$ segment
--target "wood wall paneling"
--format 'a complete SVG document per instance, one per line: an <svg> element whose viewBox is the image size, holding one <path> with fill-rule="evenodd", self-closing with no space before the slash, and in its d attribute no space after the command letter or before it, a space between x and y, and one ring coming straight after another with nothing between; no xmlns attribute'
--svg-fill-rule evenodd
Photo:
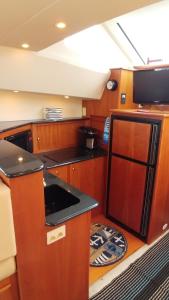
<svg viewBox="0 0 169 300"><path fill-rule="evenodd" d="M86 126L90 124L90 120L88 119L84 119L80 120L77 120L60 122L52 123L34 124L32 127L33 129L33 145L34 153L44 152L47 151L65 148L69 147L78 146L79 144L78 132L78 128L81 126Z"/></svg>
<svg viewBox="0 0 169 300"><path fill-rule="evenodd" d="M155 181L153 196L152 206L151 211L149 228L148 237L148 243L150 243L162 233L169 228L169 158L168 160L169 154L169 118L165 118L162 124L159 151L156 170Z"/></svg>
<svg viewBox="0 0 169 300"><path fill-rule="evenodd" d="M103 93L103 94L100 100L83 100L83 106L87 108L86 109L87 116L93 115L106 116L110 115L110 109L118 108L125 109L131 108L135 108L136 106L133 102L133 71L121 69L112 69L111 72L110 79L113 80L117 80L118 84L118 88L114 91L108 91L105 86ZM125 104L121 104L121 96L122 92L126 94L126 102Z"/></svg>

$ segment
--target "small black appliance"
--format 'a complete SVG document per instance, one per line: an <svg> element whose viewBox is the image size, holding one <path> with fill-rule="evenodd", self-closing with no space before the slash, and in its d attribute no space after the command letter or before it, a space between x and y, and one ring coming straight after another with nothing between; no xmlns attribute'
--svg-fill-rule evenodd
<svg viewBox="0 0 169 300"><path fill-rule="evenodd" d="M81 146L91 150L96 148L97 146L97 137L98 133L97 129L91 127L87 127L83 126L79 128L80 140L80 144Z"/></svg>

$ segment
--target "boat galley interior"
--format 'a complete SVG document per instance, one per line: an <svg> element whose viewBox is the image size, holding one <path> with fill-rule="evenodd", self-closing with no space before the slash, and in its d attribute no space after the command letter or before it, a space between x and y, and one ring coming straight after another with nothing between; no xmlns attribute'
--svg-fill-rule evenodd
<svg viewBox="0 0 169 300"><path fill-rule="evenodd" d="M86 0L39 0L33 1L7 0L0 2L0 235L0 300L98 300L167 299L167 282L169 272L167 251L169 244L168 231L169 225L169 46L167 37L169 25L169 0L92 1ZM148 261L153 257L153 262Z"/></svg>

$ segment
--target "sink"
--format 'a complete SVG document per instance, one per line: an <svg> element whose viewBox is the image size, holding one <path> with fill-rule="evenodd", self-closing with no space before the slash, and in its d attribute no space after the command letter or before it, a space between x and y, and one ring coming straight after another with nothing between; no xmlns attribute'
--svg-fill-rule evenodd
<svg viewBox="0 0 169 300"><path fill-rule="evenodd" d="M53 185L46 186L44 187L45 199L45 206L46 216L50 214L54 213L69 207L76 204L80 202L80 200L69 192L59 186L55 184L51 184Z"/></svg>

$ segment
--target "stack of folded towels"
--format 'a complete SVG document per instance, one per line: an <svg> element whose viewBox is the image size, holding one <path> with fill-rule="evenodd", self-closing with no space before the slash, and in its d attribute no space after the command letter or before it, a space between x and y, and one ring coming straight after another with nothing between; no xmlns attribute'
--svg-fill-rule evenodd
<svg viewBox="0 0 169 300"><path fill-rule="evenodd" d="M50 107L52 108L44 108L43 112L44 114L44 119L51 120L55 120L62 119L63 117L63 113L62 108Z"/></svg>

